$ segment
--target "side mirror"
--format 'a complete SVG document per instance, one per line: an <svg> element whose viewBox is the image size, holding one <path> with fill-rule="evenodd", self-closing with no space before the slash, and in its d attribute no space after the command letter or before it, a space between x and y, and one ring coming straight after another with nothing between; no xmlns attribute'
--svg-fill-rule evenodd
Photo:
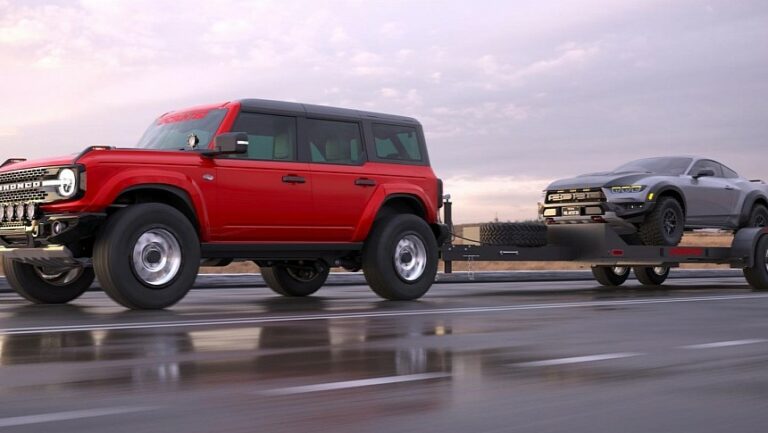
<svg viewBox="0 0 768 433"><path fill-rule="evenodd" d="M214 149L209 149L203 153L207 156L210 156L232 154L244 154L248 152L248 137L246 133L238 132L223 133L215 137L214 144Z"/></svg>
<svg viewBox="0 0 768 433"><path fill-rule="evenodd" d="M715 174L714 170L710 169L701 169L694 173L693 178L697 179L701 177L711 177L715 176Z"/></svg>

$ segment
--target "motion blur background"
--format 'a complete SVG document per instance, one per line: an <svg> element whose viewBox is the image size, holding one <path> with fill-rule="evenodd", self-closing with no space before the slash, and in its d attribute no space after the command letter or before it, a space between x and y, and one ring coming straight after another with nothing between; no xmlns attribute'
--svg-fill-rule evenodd
<svg viewBox="0 0 768 433"><path fill-rule="evenodd" d="M610 169L627 160L651 155L702 154L718 159L750 178L767 177L764 154L768 125L768 1L657 1L653 0L509 1L213 1L18 1L0 0L0 142L2 157L35 157L71 153L89 145L133 146L145 128L159 113L192 105L248 97L297 101L411 115L423 122L434 167L457 202L456 222L534 218L541 190L552 179L586 172Z"/></svg>

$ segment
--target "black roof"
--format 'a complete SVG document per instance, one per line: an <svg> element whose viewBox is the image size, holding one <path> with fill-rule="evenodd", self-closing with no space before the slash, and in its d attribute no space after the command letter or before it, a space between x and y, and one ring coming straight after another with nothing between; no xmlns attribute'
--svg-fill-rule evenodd
<svg viewBox="0 0 768 433"><path fill-rule="evenodd" d="M359 110L290 102L259 99L243 99L238 101L241 105L241 109L245 111L255 111L282 112L288 114L294 114L310 116L353 119L363 119L394 122L419 125L419 122L415 119L410 117L363 111Z"/></svg>

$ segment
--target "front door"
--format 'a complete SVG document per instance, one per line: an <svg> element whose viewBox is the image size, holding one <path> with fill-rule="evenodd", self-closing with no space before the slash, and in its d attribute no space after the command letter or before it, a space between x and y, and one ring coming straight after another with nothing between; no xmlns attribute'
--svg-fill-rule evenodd
<svg viewBox="0 0 768 433"><path fill-rule="evenodd" d="M682 187L686 197L687 207L686 221L691 225L705 227L727 227L732 219L740 193L738 188L732 180L723 177L721 166L716 162L708 160L700 160L690 169L688 181ZM715 176L692 177L702 169L712 169Z"/></svg>

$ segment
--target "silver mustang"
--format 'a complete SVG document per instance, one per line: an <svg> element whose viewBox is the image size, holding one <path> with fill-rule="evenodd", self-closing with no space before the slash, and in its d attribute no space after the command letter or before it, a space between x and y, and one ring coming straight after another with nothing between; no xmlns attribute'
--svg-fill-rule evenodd
<svg viewBox="0 0 768 433"><path fill-rule="evenodd" d="M556 181L549 185L544 194L544 202L540 207L540 217L550 224L565 223L602 222L610 224L627 239L647 245L678 245L685 229L714 228L736 230L742 227L768 225L768 185L759 180L747 180L725 165L707 158L680 156L641 159L627 163L609 172L594 173Z"/></svg>

